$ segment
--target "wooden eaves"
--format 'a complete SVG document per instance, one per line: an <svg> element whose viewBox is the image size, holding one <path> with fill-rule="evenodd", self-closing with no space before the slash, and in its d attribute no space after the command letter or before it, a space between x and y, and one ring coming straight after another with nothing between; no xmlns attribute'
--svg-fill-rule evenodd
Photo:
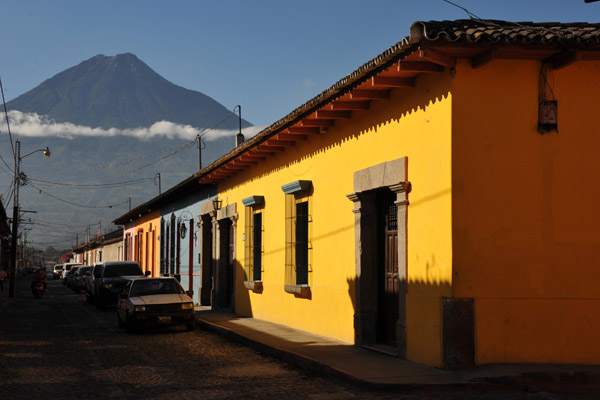
<svg viewBox="0 0 600 400"><path fill-rule="evenodd" d="M309 140L311 136L324 134L335 125L337 120L351 118L353 113L367 111L374 101L386 101L394 90L413 90L417 78L422 74L440 73L449 68L454 68L458 58L470 59L473 68L478 68L496 59L533 59L550 63L553 68L561 68L580 60L600 60L600 24L517 23L500 21L456 20L458 21L443 21L415 22L410 29L410 35L402 40L290 113L199 172L199 182L207 184L220 182L267 158L271 157L302 140Z"/></svg>

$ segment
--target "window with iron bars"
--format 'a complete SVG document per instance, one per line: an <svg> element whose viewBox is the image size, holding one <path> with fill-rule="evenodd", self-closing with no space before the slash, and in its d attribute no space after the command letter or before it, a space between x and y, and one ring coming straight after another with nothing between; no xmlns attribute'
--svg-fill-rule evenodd
<svg viewBox="0 0 600 400"><path fill-rule="evenodd" d="M261 282L263 277L263 255L264 251L263 242L263 234L264 230L263 219L263 210L255 206L245 206L245 264L244 268L246 281Z"/></svg>
<svg viewBox="0 0 600 400"><path fill-rule="evenodd" d="M286 194L286 213L285 217L286 237L285 255L286 259L285 266L285 283L286 287L299 286L306 287L310 286L312 267L311 261L312 255L311 231L312 219L310 211L310 196L305 192L298 192L293 194Z"/></svg>

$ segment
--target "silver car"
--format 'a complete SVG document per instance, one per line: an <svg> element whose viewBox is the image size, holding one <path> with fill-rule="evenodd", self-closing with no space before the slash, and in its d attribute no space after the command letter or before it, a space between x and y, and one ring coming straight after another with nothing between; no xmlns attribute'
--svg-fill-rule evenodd
<svg viewBox="0 0 600 400"><path fill-rule="evenodd" d="M195 317L194 305L190 292L186 292L175 278L167 277L147 278L142 277L131 279L119 295L117 306L117 315L120 328L126 328L127 332L131 333L138 329L151 325L185 325L188 330L193 330Z"/></svg>

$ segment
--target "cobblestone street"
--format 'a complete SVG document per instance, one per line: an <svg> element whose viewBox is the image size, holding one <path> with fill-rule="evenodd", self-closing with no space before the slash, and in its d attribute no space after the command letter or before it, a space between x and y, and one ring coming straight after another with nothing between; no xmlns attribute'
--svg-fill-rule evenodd
<svg viewBox="0 0 600 400"><path fill-rule="evenodd" d="M0 296L0 399L103 399L114 398L141 399L242 399L250 398L335 400L340 399L375 399L556 399L565 397L542 392L534 393L511 391L496 391L484 393L403 393L369 392L320 376L316 376L200 329L190 332L178 327L151 330L147 332L130 335L118 328L114 309L99 310L93 305L86 303L84 295L74 293L57 280L50 280L46 294L40 299L34 299L29 292L29 277L20 277L17 281L16 299L8 300L8 287ZM567 398L580 399L588 398L584 392Z"/></svg>

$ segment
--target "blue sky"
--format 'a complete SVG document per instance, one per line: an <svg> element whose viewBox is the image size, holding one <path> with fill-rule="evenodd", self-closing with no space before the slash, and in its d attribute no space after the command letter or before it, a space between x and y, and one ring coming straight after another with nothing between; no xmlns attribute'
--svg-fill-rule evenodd
<svg viewBox="0 0 600 400"><path fill-rule="evenodd" d="M224 1L182 0L157 1L151 0L73 0L0 0L2 51L0 58L0 72L7 102L33 88L48 78L97 54L112 55L131 52L168 80L186 88L203 92L231 109L241 103L244 119L265 127L284 116L407 35L410 25L417 20L447 20L469 18L464 11L441 0L335 0L305 1L237 0ZM600 2L587 4L582 0L454 0L481 18L520 21L600 22Z"/></svg>

